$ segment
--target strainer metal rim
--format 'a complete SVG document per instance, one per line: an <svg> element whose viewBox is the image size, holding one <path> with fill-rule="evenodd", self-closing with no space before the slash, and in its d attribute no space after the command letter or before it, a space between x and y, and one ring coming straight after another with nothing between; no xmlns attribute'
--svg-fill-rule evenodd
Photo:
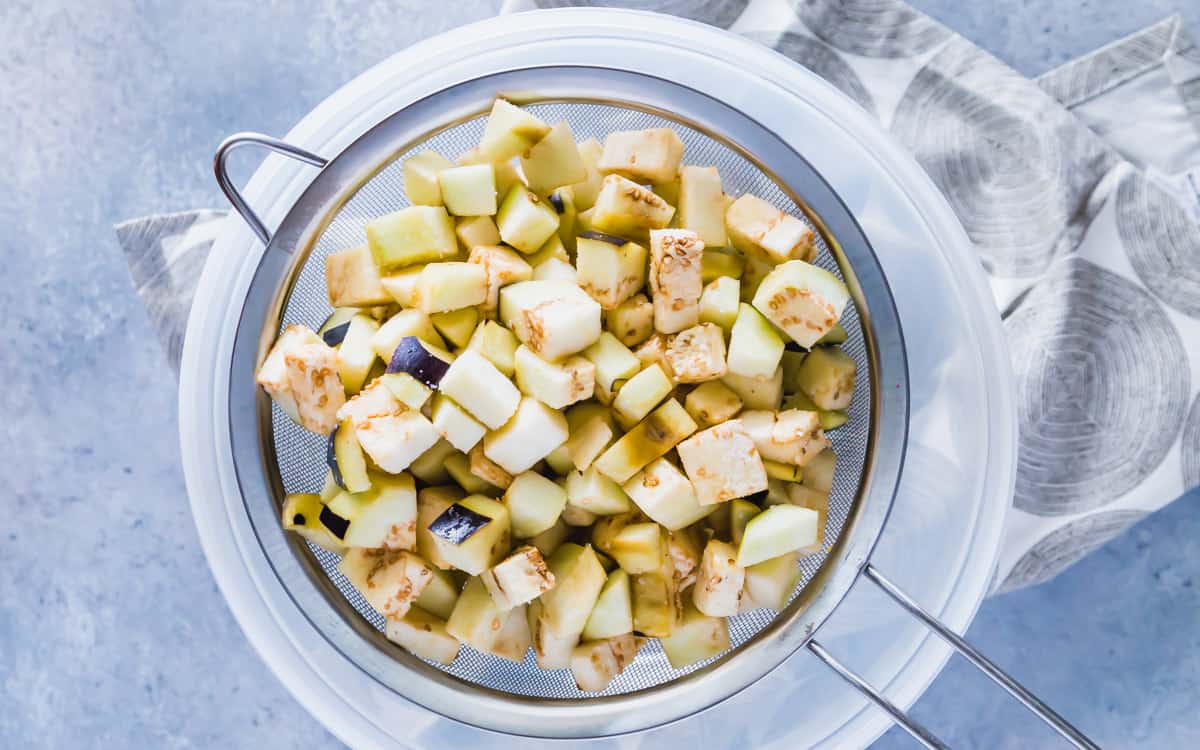
<svg viewBox="0 0 1200 750"><path fill-rule="evenodd" d="M260 260L243 305L234 344L229 389L229 427L236 474L247 513L279 581L317 630L339 651L376 680L430 710L485 729L543 737L595 737L640 730L681 719L729 697L770 672L806 643L851 587L882 530L897 487L907 431L908 380L901 331L889 288L867 238L830 186L794 148L745 115L699 91L637 71L583 66L541 66L515 69L471 78L423 98L378 124L329 161L288 212ZM282 542L275 504L282 491L271 468L274 458L264 420L269 424L269 400L253 385L253 371L271 342L293 275L329 216L377 169L438 126L484 111L496 93L534 90L544 99L572 99L580 89L607 100L650 109L733 142L819 216L843 257L838 261L857 282L854 289L873 366L872 441L858 498L836 549L823 566L824 584L794 604L735 653L674 682L623 695L548 702L483 689L442 673L406 654L400 656L334 592L309 555L294 541Z"/></svg>

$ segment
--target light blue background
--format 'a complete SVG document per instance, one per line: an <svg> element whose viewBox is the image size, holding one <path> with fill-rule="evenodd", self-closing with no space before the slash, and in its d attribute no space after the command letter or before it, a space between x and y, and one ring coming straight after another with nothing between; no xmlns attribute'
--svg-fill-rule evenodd
<svg viewBox="0 0 1200 750"><path fill-rule="evenodd" d="M203 559L185 499L177 446L174 379L132 289L110 225L146 213L223 205L208 164L221 136L242 128L280 134L345 81L413 41L495 12L497 2L260 2L5 2L0 3L0 303L7 319L0 326L0 406L9 423L0 433L0 459L5 483L0 528L0 747L209 748L335 747L338 743L299 707L251 650L225 606ZM1192 495L1098 552L1051 584L990 600L971 629L969 637L1108 747L1200 747L1197 701L1200 668L1200 496ZM1184 5L1180 0L1000 0L968 4L955 0L917 0L920 6L1027 74L1035 74L1160 18ZM1055 746L1049 733L967 667L955 661L914 710L955 747L1022 748ZM904 734L893 729L877 747L912 748ZM1200 32L1200 6L1187 2L1190 27Z"/></svg>

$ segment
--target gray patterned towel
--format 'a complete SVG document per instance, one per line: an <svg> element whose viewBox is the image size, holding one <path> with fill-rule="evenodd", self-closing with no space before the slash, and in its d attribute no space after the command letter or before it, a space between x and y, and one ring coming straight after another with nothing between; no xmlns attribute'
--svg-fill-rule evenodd
<svg viewBox="0 0 1200 750"><path fill-rule="evenodd" d="M973 241L992 282L995 307L1004 320L1018 380L1020 441L1017 487L996 580L1001 591L1045 581L1137 520L1200 484L1200 115L1200 52L1174 17L1030 81L940 24L897 0L630 0L600 4L583 0L508 0L504 11L597 4L662 11L731 29L766 44L830 81L879 119L907 147L943 190ZM220 223L221 212L201 211L135 220L116 227L134 278L176 368L195 279Z"/></svg>

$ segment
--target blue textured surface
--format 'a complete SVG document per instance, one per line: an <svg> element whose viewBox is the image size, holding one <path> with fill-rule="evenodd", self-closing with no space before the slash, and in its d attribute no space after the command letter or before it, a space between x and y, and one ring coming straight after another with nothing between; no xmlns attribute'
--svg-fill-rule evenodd
<svg viewBox="0 0 1200 750"><path fill-rule="evenodd" d="M146 213L222 205L208 166L213 148L223 135L242 128L281 133L341 83L410 42L494 12L496 2L350 2L274 3L234 0L206 4L26 2L0 2L0 139L7 147L0 196L0 299L9 321L1 328L0 405L10 424L0 435L7 484L0 552L0 747L332 747L338 744L295 703L248 646L221 599L201 554L187 506L178 459L173 378L130 284L110 226L116 221ZM1200 595L1193 583L1200 573L1200 496L1194 496L1145 522L1048 585L990 600L969 633L971 638L1109 747L1200 747L1194 707L1200 684ZM922 0L918 5L1031 75L1163 17L1175 3L1102 1L961 3L954 0ZM916 714L957 746L991 748L1051 747L1052 736L966 666L955 662L916 706ZM878 746L911 747L910 741L894 729ZM1190 25L1200 28L1200 7L1190 4Z"/></svg>

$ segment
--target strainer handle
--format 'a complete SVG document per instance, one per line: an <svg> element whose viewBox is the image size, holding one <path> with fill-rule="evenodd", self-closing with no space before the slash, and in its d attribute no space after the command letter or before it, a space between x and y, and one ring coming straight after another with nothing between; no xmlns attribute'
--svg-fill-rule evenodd
<svg viewBox="0 0 1200 750"><path fill-rule="evenodd" d="M231 204L259 239L265 244L270 244L271 234L253 209L248 204L229 176L226 163L230 153L244 146L257 146L320 168L327 164L328 160L284 141L266 135L249 132L244 132L229 136L218 147L214 156L214 172L219 185Z"/></svg>
<svg viewBox="0 0 1200 750"><path fill-rule="evenodd" d="M878 570L868 564L863 568L863 575L877 585L900 606L923 623L995 683L1002 687L1078 750L1100 750L1100 747L989 659L918 604ZM891 702L862 678L836 659L815 640L810 640L807 647L810 651L858 691L887 713L925 747L931 750L943 750L948 747L924 727Z"/></svg>

